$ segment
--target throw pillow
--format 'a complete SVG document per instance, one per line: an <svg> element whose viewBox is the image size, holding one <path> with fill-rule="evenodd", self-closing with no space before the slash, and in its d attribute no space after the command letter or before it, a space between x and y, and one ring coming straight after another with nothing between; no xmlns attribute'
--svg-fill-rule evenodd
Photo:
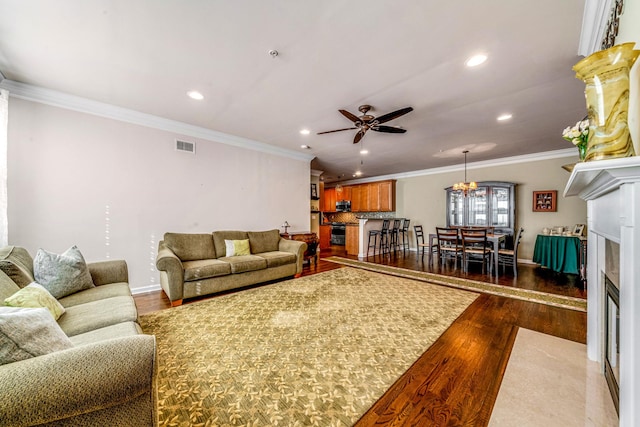
<svg viewBox="0 0 640 427"><path fill-rule="evenodd" d="M25 287L34 280L33 269L33 260L27 250L21 247L12 246L8 246L0 249L0 269L16 283L21 288Z"/></svg>
<svg viewBox="0 0 640 427"><path fill-rule="evenodd" d="M246 255L250 255L250 247L248 238L243 240L225 240L226 254L227 257Z"/></svg>
<svg viewBox="0 0 640 427"><path fill-rule="evenodd" d="M57 320L65 311L64 307L42 286L35 282L33 282L4 300L5 306L29 308L38 308L43 307L48 309L51 313L54 319Z"/></svg>
<svg viewBox="0 0 640 427"><path fill-rule="evenodd" d="M75 245L60 255L39 249L34 260L34 269L35 281L42 285L57 299L80 291L86 289L94 287L90 272L82 255Z"/></svg>
<svg viewBox="0 0 640 427"><path fill-rule="evenodd" d="M0 365L11 363L73 347L73 345L46 308L26 308L0 307Z"/></svg>

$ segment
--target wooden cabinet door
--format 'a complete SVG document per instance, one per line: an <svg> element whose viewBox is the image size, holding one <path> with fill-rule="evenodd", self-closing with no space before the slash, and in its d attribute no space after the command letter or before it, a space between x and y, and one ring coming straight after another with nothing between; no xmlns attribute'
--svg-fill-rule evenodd
<svg viewBox="0 0 640 427"><path fill-rule="evenodd" d="M336 193L335 188L324 189L323 200L323 212L334 212L336 207Z"/></svg>
<svg viewBox="0 0 640 427"><path fill-rule="evenodd" d="M321 250L330 248L331 244L330 242L331 234L331 226L329 225L322 225L318 228L320 228L320 237L319 235L320 240L319 244Z"/></svg>
<svg viewBox="0 0 640 427"><path fill-rule="evenodd" d="M379 183L367 183L368 191L368 202L366 207L368 212L376 212L380 211L380 187Z"/></svg>
<svg viewBox="0 0 640 427"><path fill-rule="evenodd" d="M379 211L388 212L395 211L395 181L386 181L378 183L379 197Z"/></svg>
<svg viewBox="0 0 640 427"><path fill-rule="evenodd" d="M346 250L347 254L352 255L357 255L359 251L359 225L350 225L346 227L346 233L345 240Z"/></svg>
<svg viewBox="0 0 640 427"><path fill-rule="evenodd" d="M361 185L351 186L351 208L352 212L363 212L361 200L362 187Z"/></svg>
<svg viewBox="0 0 640 427"><path fill-rule="evenodd" d="M344 200L353 202L352 201L352 186L344 186L341 193L342 193L340 198L337 198L337 200Z"/></svg>

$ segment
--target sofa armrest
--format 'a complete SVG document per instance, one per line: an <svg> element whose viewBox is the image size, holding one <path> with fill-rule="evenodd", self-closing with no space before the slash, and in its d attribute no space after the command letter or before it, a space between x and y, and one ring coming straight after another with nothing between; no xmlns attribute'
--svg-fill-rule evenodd
<svg viewBox="0 0 640 427"><path fill-rule="evenodd" d="M138 335L113 339L56 352L0 366L0 419L3 425L27 426L53 422L70 421L75 417L87 417L98 411L108 411L112 413L114 424L118 424L118 407L136 399L150 400L144 407L149 409L140 414L140 425L153 425L157 424L156 401L156 356L155 337L150 335ZM130 417L125 411L121 416Z"/></svg>
<svg viewBox="0 0 640 427"><path fill-rule="evenodd" d="M156 258L156 267L161 273L160 278L161 286L172 303L183 299L184 275L184 271L182 263L178 257L169 247L164 244L164 241L159 241L158 254Z"/></svg>
<svg viewBox="0 0 640 427"><path fill-rule="evenodd" d="M304 259L304 254L307 248L307 244L305 242L280 238L279 245L279 251L292 253L296 255L297 262L296 263L296 275L300 274L302 271Z"/></svg>
<svg viewBox="0 0 640 427"><path fill-rule="evenodd" d="M122 260L111 260L107 261L89 263L88 266L93 282L96 286L113 283L118 283L123 282L128 283L128 269L126 261Z"/></svg>

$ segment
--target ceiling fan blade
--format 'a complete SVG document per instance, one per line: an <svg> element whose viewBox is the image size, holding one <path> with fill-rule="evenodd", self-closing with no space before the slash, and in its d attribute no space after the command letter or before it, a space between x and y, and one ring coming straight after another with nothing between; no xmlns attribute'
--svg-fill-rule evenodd
<svg viewBox="0 0 640 427"><path fill-rule="evenodd" d="M340 113L344 116L350 120L355 123L360 122L361 122L361 119L353 114L345 110L339 110Z"/></svg>
<svg viewBox="0 0 640 427"><path fill-rule="evenodd" d="M413 107L407 107L402 109L377 117L375 121L379 124L381 124L389 121L399 117L412 111L413 111Z"/></svg>
<svg viewBox="0 0 640 427"><path fill-rule="evenodd" d="M359 129L356 127L350 127L352 128L347 128L334 130L321 132L318 132L317 135L330 133L343 131L348 130Z"/></svg>
<svg viewBox="0 0 640 427"><path fill-rule="evenodd" d="M375 126L371 128L374 131L388 133L405 133L407 129L397 128L398 127L385 126L379 125L381 126Z"/></svg>
<svg viewBox="0 0 640 427"><path fill-rule="evenodd" d="M356 134L353 143L356 144L362 139L366 132L367 131L361 130L357 133Z"/></svg>

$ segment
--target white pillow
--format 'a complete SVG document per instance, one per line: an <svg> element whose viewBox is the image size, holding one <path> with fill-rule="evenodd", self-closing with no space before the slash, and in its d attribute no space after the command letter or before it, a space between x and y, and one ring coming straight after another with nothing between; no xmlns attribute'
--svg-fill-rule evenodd
<svg viewBox="0 0 640 427"><path fill-rule="evenodd" d="M72 343L55 321L47 308L17 308L0 306L0 365L11 363L73 347Z"/></svg>

